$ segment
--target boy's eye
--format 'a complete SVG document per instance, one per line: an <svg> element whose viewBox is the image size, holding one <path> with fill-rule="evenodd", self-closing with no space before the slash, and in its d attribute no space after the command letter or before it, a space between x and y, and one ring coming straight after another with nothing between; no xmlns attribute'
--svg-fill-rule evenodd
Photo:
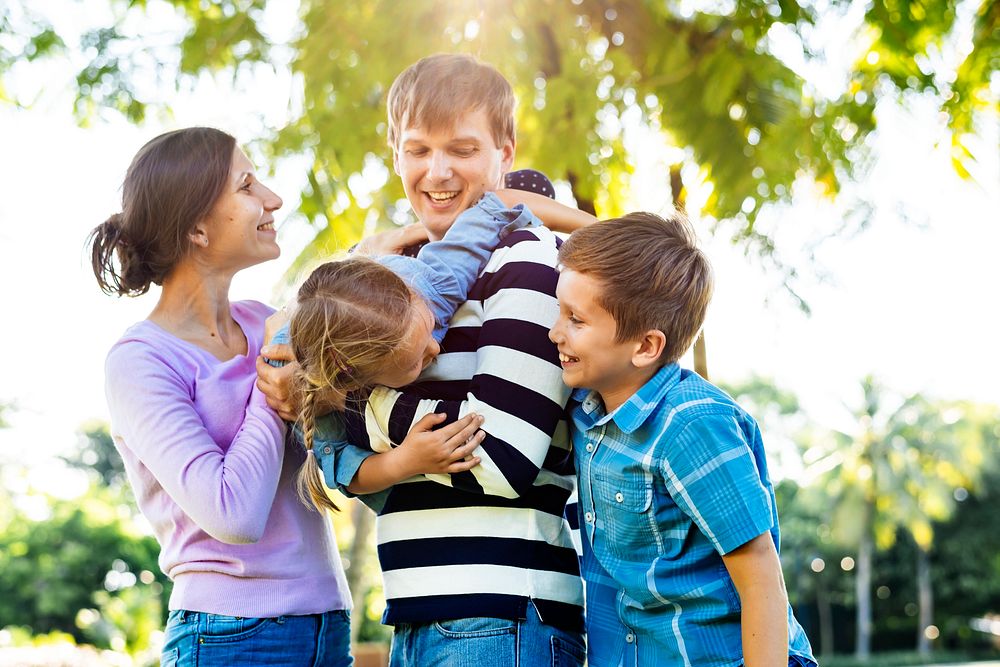
<svg viewBox="0 0 1000 667"><path fill-rule="evenodd" d="M582 320L581 320L576 317L572 315L568 315L568 320L573 324L582 324Z"/></svg>

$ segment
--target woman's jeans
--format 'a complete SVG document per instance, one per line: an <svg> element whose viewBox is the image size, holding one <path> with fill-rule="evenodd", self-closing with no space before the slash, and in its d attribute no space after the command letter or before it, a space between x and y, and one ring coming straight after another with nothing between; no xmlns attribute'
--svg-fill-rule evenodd
<svg viewBox="0 0 1000 667"><path fill-rule="evenodd" d="M349 667L354 663L350 653L350 614L344 610L301 616L283 616L272 618L246 618L180 610L169 613L161 662L161 667L214 667L244 665L275 665L285 667Z"/></svg>
<svg viewBox="0 0 1000 667"><path fill-rule="evenodd" d="M494 618L470 618L415 625L401 623L395 627L390 658L390 667L428 667L437 665L451 667L579 667L583 665L586 653L582 634L561 630L542 623L533 605L529 603L526 621Z"/></svg>

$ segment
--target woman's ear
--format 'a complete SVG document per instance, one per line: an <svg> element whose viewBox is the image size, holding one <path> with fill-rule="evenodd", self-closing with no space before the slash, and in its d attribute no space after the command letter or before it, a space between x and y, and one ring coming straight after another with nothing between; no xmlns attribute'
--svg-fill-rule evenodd
<svg viewBox="0 0 1000 667"><path fill-rule="evenodd" d="M206 225L199 221L188 233L188 238L192 245L198 247L207 248L209 244L209 239Z"/></svg>
<svg viewBox="0 0 1000 667"><path fill-rule="evenodd" d="M659 330L647 330L638 341L632 356L632 362L635 367L640 368L644 368L659 362L666 345L666 338L664 333Z"/></svg>

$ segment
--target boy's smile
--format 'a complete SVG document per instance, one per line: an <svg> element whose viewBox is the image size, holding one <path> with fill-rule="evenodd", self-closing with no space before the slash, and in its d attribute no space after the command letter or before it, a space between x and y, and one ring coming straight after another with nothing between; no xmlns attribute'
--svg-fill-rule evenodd
<svg viewBox="0 0 1000 667"><path fill-rule="evenodd" d="M601 282L589 275L565 268L561 271L556 292L560 309L559 318L550 331L549 338L557 345L563 373L562 380L570 387L595 389L602 397L607 413L616 409L641 387L659 368L643 362L639 357L642 341L616 341L617 326L614 317L596 301L604 288Z"/></svg>

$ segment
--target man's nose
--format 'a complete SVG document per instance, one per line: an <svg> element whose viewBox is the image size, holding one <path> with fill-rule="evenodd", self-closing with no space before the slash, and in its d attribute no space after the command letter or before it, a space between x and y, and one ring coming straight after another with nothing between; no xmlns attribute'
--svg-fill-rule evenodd
<svg viewBox="0 0 1000 667"><path fill-rule="evenodd" d="M432 180L439 181L449 180L452 176L451 160L447 153L442 151L436 151L431 155L429 170L429 176Z"/></svg>

